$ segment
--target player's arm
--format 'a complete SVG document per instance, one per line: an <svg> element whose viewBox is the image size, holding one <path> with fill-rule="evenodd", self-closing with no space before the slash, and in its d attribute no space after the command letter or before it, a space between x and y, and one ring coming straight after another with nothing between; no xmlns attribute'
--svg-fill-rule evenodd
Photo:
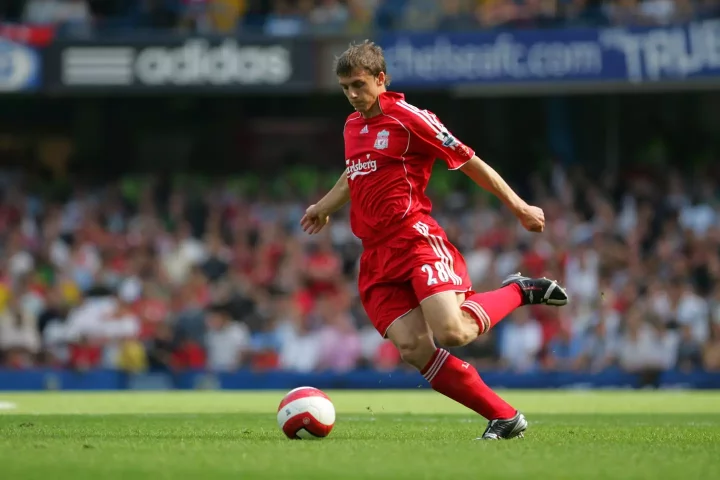
<svg viewBox="0 0 720 480"><path fill-rule="evenodd" d="M316 205L320 212L326 213L328 215L334 213L344 206L350 199L350 192L347 175L344 171L337 182L332 188Z"/></svg>
<svg viewBox="0 0 720 480"><path fill-rule="evenodd" d="M315 204L310 206L301 220L301 225L304 231L310 234L318 233L329 222L329 215L336 212L346 204L350 199L350 191L347 176L344 171L339 179L329 192L319 201Z"/></svg>
<svg viewBox="0 0 720 480"><path fill-rule="evenodd" d="M479 185L499 198L515 215L527 230L540 233L544 228L544 214L540 208L529 205L516 194L496 171L476 156L474 151L453 136L435 115L425 110L421 110L407 103L399 102L400 112L414 133L415 143L415 149L429 157L442 159L451 170L461 170Z"/></svg>
<svg viewBox="0 0 720 480"><path fill-rule="evenodd" d="M473 180L477 184L497 197L516 215L528 207L527 203L521 199L505 181L494 169L475 155L459 169Z"/></svg>
<svg viewBox="0 0 720 480"><path fill-rule="evenodd" d="M506 205L521 222L528 231L539 232L543 231L545 222L543 211L539 208L528 204L520 197L516 193L498 173L490 166L474 154L471 159L461 166L460 170L473 180L477 184L497 197Z"/></svg>

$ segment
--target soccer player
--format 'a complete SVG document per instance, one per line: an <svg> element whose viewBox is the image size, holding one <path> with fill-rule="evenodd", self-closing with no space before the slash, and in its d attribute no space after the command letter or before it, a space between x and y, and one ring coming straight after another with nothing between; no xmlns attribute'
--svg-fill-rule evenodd
<svg viewBox="0 0 720 480"><path fill-rule="evenodd" d="M567 292L555 281L544 278L530 278L517 274L505 278L500 289L481 293L473 292L463 256L447 239L445 232L430 215L431 204L425 193L435 159L440 158L453 170L461 170L480 186L494 194L511 210L526 229L532 232L543 232L545 219L542 210L523 201L494 170L475 155L474 151L454 137L433 113L406 103L403 94L388 91L389 79L382 50L372 42L366 41L349 47L337 60L336 73L345 94L355 111L348 117L344 128L345 170L333 188L320 200L308 208L301 221L304 231L315 235L328 223L330 215L351 201L350 218L352 231L362 242L364 250L360 259L359 292L363 306L376 329L398 348L404 361L416 367L435 390L475 411L489 421L482 439L506 439L522 436L528 425L525 417L501 398L484 383L475 368L435 345L434 338L445 347L463 346L485 333L516 308L526 304L565 305L568 301Z"/></svg>

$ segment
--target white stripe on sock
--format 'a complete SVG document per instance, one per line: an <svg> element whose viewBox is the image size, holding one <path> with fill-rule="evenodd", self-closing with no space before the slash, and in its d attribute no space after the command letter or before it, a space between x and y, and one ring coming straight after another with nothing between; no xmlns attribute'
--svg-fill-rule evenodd
<svg viewBox="0 0 720 480"><path fill-rule="evenodd" d="M479 333L483 333L490 328L491 322L489 316L486 312L481 305L473 301L467 300L460 305L469 309L478 318L476 319L483 323L484 329Z"/></svg>
<svg viewBox="0 0 720 480"><path fill-rule="evenodd" d="M432 382L432 381L440 370L449 356L450 355L448 351L443 349L439 353L437 358L430 370L427 372L425 377L428 382Z"/></svg>

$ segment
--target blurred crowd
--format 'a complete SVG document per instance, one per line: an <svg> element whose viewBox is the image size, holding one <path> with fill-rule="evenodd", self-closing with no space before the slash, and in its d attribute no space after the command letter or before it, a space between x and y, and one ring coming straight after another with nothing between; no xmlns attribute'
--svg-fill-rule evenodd
<svg viewBox="0 0 720 480"><path fill-rule="evenodd" d="M371 327L359 303L356 288L357 262L361 249L347 222L347 208L337 214L322 236L308 237L297 226L309 199L292 194L282 198L260 194L251 196L220 179L207 184L156 177L125 179L105 185L72 181L66 191L41 190L33 179L5 172L0 178L0 364L5 368L22 369L37 366L67 367L80 370L106 366L132 372L201 369L231 371L241 368L307 371L345 371L363 366L388 371L401 365L397 350ZM454 352L483 370L529 371L601 371L609 367L648 374L671 369L720 371L720 185L710 176L684 178L675 172L625 174L619 178L590 179L581 169L567 170L558 166L546 177L532 180L532 200L546 209L547 227L543 236L525 233L515 219L486 196L457 191L435 201L435 215L466 257L475 290L495 289L509 272L551 276L565 282L573 301L564 309L522 307L477 341Z"/></svg>
<svg viewBox="0 0 720 480"><path fill-rule="evenodd" d="M419 31L450 31L498 28L526 28L625 25L664 25L720 16L720 0L5 0L0 8L0 20L37 25L56 24L63 32L74 35L146 29L176 29L193 32L229 34L239 32L248 32L279 36L291 36L305 34L369 34L388 30Z"/></svg>

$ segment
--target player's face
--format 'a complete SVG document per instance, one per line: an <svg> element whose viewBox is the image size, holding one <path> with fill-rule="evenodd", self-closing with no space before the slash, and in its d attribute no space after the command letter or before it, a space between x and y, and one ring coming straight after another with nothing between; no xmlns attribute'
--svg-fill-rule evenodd
<svg viewBox="0 0 720 480"><path fill-rule="evenodd" d="M369 112L375 106L379 94L385 91L385 75L382 71L377 77L372 75L363 69L356 69L348 76L339 77L339 82L343 89L344 93L355 110L364 114Z"/></svg>

